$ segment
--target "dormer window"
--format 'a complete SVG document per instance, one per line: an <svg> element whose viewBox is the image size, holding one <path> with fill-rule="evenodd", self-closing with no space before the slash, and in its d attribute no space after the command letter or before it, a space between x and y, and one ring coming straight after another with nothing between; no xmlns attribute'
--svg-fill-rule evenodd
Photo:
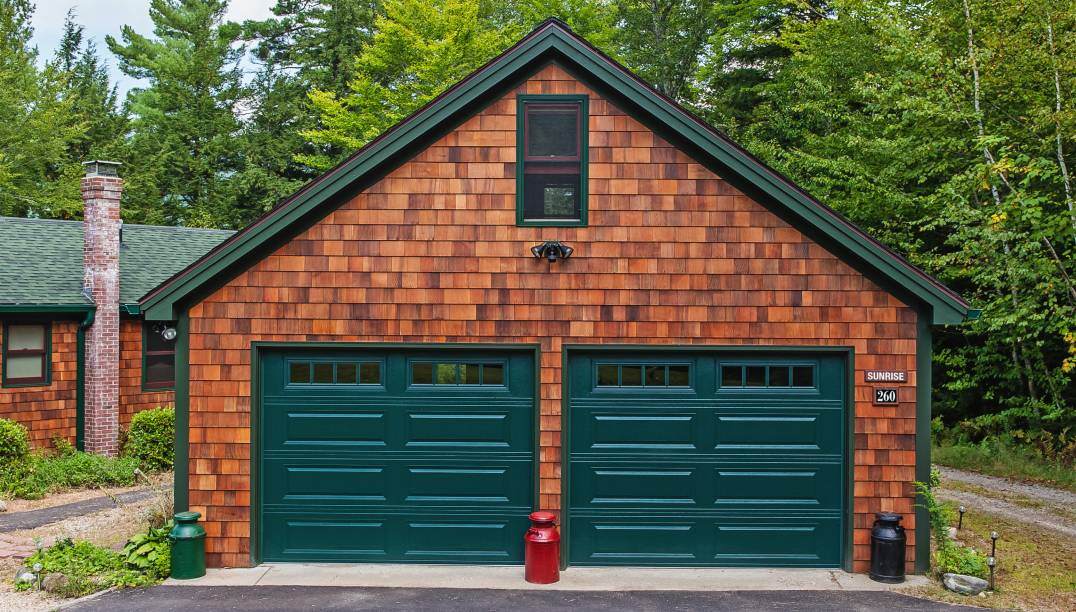
<svg viewBox="0 0 1076 612"><path fill-rule="evenodd" d="M518 109L517 160L517 222L521 225L572 226L586 225L587 109L587 96L565 95L538 95L534 96L519 96Z"/></svg>

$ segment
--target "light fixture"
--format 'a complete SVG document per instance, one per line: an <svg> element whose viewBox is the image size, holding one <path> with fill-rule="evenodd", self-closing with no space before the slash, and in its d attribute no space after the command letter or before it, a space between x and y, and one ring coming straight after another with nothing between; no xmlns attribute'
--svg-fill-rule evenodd
<svg viewBox="0 0 1076 612"><path fill-rule="evenodd" d="M996 559L993 555L987 558L987 564L989 568L990 575L989 584L989 589L994 592L995 588L995 575Z"/></svg>
<svg viewBox="0 0 1076 612"><path fill-rule="evenodd" d="M957 529L958 531L962 529L962 525L963 517L966 511L965 506L961 505L958 507L959 517Z"/></svg>
<svg viewBox="0 0 1076 612"><path fill-rule="evenodd" d="M161 336L165 341L171 341L175 339L177 335L177 330L173 327L163 323L158 323L153 326L153 331Z"/></svg>
<svg viewBox="0 0 1076 612"><path fill-rule="evenodd" d="M550 240L531 247L531 252L536 259L546 258L551 264L559 259L568 259L574 251L572 247L555 240Z"/></svg>

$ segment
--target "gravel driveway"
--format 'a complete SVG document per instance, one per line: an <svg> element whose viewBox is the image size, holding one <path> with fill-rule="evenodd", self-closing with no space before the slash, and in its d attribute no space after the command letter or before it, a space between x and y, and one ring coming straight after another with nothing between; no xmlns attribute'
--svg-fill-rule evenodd
<svg viewBox="0 0 1076 612"><path fill-rule="evenodd" d="M1012 481L1005 479L938 466L942 479L937 495L941 499L955 501L973 510L977 508L986 509L991 513L1015 520L1032 524L1060 533L1076 539L1076 522L1073 518L1073 511L1076 507L1076 494L1066 491L1039 485Z"/></svg>

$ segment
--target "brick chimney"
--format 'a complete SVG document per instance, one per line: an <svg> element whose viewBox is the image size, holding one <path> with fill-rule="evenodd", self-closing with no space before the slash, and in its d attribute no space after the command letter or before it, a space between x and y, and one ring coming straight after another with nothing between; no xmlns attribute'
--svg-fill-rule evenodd
<svg viewBox="0 0 1076 612"><path fill-rule="evenodd" d="M84 292L97 306L95 321L88 331L86 337L84 425L84 447L87 452L110 456L118 454L119 402L119 304L120 202L123 184L117 173L119 162L95 161L84 162L86 173L80 184L84 205L84 245L83 252L84 274Z"/></svg>

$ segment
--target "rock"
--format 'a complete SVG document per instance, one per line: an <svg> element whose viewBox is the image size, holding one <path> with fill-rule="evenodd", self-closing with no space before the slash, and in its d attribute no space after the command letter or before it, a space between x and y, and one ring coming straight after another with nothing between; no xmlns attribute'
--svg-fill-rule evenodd
<svg viewBox="0 0 1076 612"><path fill-rule="evenodd" d="M28 567L22 566L16 570L14 581L16 585L27 583L32 585L36 580L36 576Z"/></svg>
<svg viewBox="0 0 1076 612"><path fill-rule="evenodd" d="M971 576L949 573L943 574L943 584L947 589L960 594L969 595L978 595L988 588L989 584L986 580Z"/></svg>
<svg viewBox="0 0 1076 612"><path fill-rule="evenodd" d="M0 512L4 512L7 511L7 505L5 501L1 499L0 500Z"/></svg>
<svg viewBox="0 0 1076 612"><path fill-rule="evenodd" d="M70 585L70 579L65 575L61 573L50 573L45 575L42 580L41 587L44 591L56 594L64 594Z"/></svg>
<svg viewBox="0 0 1076 612"><path fill-rule="evenodd" d="M948 536L950 540L954 540L957 538L958 530L954 527L949 527L948 532Z"/></svg>

